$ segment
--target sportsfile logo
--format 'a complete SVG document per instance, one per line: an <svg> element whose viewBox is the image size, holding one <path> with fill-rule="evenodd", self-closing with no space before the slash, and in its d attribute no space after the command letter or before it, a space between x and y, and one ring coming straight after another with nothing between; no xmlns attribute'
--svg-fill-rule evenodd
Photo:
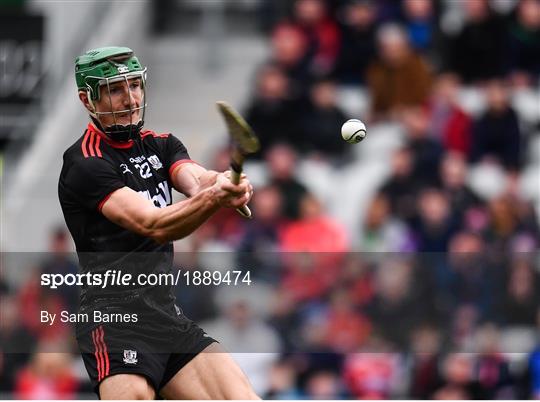
<svg viewBox="0 0 540 402"><path fill-rule="evenodd" d="M180 269L175 272L164 273L143 273L135 275L120 269L107 269L106 271L100 272L70 273L65 274L55 273L42 273L40 279L40 285L52 289L56 289L63 286L95 286L103 289L110 286L114 287L123 286L176 286L180 284L187 286L250 286L252 282L251 277L251 272L248 270L204 270ZM177 314L182 314L181 310L177 308Z"/></svg>
<svg viewBox="0 0 540 402"><path fill-rule="evenodd" d="M62 286L95 286L103 289L110 286L132 286L136 285L141 286L176 286L180 279L180 270L175 275L172 273L154 273L134 275L121 269L109 269L103 272L70 273L66 274L54 273L41 273L40 285L52 289L56 289Z"/></svg>

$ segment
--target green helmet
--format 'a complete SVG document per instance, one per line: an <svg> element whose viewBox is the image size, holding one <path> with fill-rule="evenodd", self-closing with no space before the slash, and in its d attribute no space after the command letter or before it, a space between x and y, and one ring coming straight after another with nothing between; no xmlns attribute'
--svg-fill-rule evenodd
<svg viewBox="0 0 540 402"><path fill-rule="evenodd" d="M146 70L141 64L130 48L124 47L103 47L88 51L84 54L76 58L75 65L75 75L77 86L79 90L89 91L92 100L99 100L100 93L99 86L106 83L107 79L129 75L136 73L144 78Z"/></svg>
<svg viewBox="0 0 540 402"><path fill-rule="evenodd" d="M78 89L87 92L90 103L94 108L93 101L100 101L100 86L107 86L109 99L111 99L110 84L119 81L126 81L136 78L140 79L143 90L142 105L124 110L96 111L91 111L90 115L98 127L112 138L119 141L126 141L138 133L143 126L146 106L145 86L146 76L146 69L141 64L130 48L124 47L103 47L90 50L75 59L75 76ZM131 113L137 110L141 111L140 120L131 122L127 125L121 125L116 123L116 115L128 112ZM101 127L99 120L99 115L111 115L114 119L113 125L108 127ZM112 109L112 99L110 103Z"/></svg>

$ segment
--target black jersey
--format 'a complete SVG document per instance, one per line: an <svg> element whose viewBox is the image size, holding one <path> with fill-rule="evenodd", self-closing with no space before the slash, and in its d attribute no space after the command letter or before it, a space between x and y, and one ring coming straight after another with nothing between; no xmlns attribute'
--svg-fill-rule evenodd
<svg viewBox="0 0 540 402"><path fill-rule="evenodd" d="M133 275L172 272L173 243L160 244L151 239L132 232L108 220L101 212L102 205L114 191L126 186L153 202L155 206L161 208L171 204L173 186L169 175L178 164L192 162L184 145L171 134L157 134L148 130L142 131L139 138L122 143L112 141L90 123L83 136L64 152L62 169L59 181L59 198L67 226L73 236L83 274L119 270ZM81 310L98 308L118 300L128 301L129 297L139 297L142 293L151 305L170 305L173 301L172 292L168 289L134 285L118 287L83 286L81 293Z"/></svg>

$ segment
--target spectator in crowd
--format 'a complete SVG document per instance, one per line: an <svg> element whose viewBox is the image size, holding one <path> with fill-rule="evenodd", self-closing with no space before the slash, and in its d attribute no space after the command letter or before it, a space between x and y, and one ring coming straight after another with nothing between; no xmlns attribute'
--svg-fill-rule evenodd
<svg viewBox="0 0 540 402"><path fill-rule="evenodd" d="M481 318L476 306L464 303L462 304L458 304L448 317L451 321L449 323L449 346L450 350L461 351L466 351L471 349L472 345L474 345L474 338L476 329L479 325Z"/></svg>
<svg viewBox="0 0 540 402"><path fill-rule="evenodd" d="M259 188L254 194L251 205L254 215L258 219L251 220L246 223L245 233L238 247L238 259L241 266L252 267L254 275L275 284L279 282L281 264L278 257L280 234L284 224L284 218L282 214L282 196L277 187L273 186L266 186L268 187Z"/></svg>
<svg viewBox="0 0 540 402"><path fill-rule="evenodd" d="M343 262L343 266L339 280L335 286L345 289L352 303L358 308L362 308L368 305L373 299L375 293L373 267L373 264L370 264L370 256L364 253L351 252L347 254Z"/></svg>
<svg viewBox="0 0 540 402"><path fill-rule="evenodd" d="M332 400L343 398L341 382L337 374L328 370L322 370L311 373L306 382L304 398L310 400Z"/></svg>
<svg viewBox="0 0 540 402"><path fill-rule="evenodd" d="M413 284L414 267L409 259L396 257L387 257L378 265L375 276L375 295L367 310L372 321L375 333L380 335L394 347L403 350L408 343L411 331L424 314L424 308L417 298L419 296Z"/></svg>
<svg viewBox="0 0 540 402"><path fill-rule="evenodd" d="M333 219L326 214L321 203L314 195L307 193L302 199L300 206L300 218L287 225L283 231L280 245L280 249L286 253L286 272L282 284L283 289L299 301L317 298L324 294L336 280L341 267L341 262L349 246L347 235L345 229Z"/></svg>
<svg viewBox="0 0 540 402"><path fill-rule="evenodd" d="M369 336L371 331L371 324L368 319L355 308L348 292L344 289L336 288L330 295L330 300L329 307L325 314L325 327L324 342L331 350L340 353L347 353L357 351L365 343Z"/></svg>
<svg viewBox="0 0 540 402"><path fill-rule="evenodd" d="M359 250L365 252L391 252L408 251L412 250L414 246L414 242L408 229L402 221L393 217L390 212L390 201L384 193L379 193L372 201L368 209L365 220L363 231L363 237L360 243Z"/></svg>
<svg viewBox="0 0 540 402"><path fill-rule="evenodd" d="M385 350L366 349L366 353L357 353L347 355L343 371L343 379L349 391L354 399L389 399L393 397L395 384L394 380L400 369L400 363L399 356L395 353L390 353Z"/></svg>
<svg viewBox="0 0 540 402"><path fill-rule="evenodd" d="M475 193L466 183L467 166L466 161L462 154L454 153L447 153L441 161L440 174L441 178L442 190L450 202L452 213L461 225L464 219L465 213L471 208L481 205L481 200Z"/></svg>
<svg viewBox="0 0 540 402"><path fill-rule="evenodd" d="M283 251L340 253L348 251L348 240L345 229L326 213L321 203L313 194L307 193L302 199L300 205L300 219L292 222L284 229L281 248Z"/></svg>
<svg viewBox="0 0 540 402"><path fill-rule="evenodd" d="M511 81L518 87L529 87L533 85L537 82L540 75L540 3L536 0L523 0L519 2L514 20L512 21L508 30L508 35L506 47L505 61L507 65L507 71L510 75Z"/></svg>
<svg viewBox="0 0 540 402"><path fill-rule="evenodd" d="M263 394L267 392L269 387L268 378L271 367L278 357L282 347L277 331L263 321L262 312L258 307L258 297L264 298L265 289L253 284L250 288L243 287L233 293L228 289L222 289L216 296L219 305L222 310L220 316L206 324L207 332L213 336L218 336L220 341L228 351L235 353L235 359L242 369L251 373L250 381L256 392Z"/></svg>
<svg viewBox="0 0 540 402"><path fill-rule="evenodd" d="M442 341L440 333L436 326L428 324L422 324L415 328L411 335L411 348L412 352L411 373L408 395L412 398L417 399L428 399L436 389L440 381L439 362Z"/></svg>
<svg viewBox="0 0 540 402"><path fill-rule="evenodd" d="M465 14L465 23L460 32L454 38L449 38L450 44L449 58L446 67L450 70L458 74L463 81L468 84L484 81L500 75L503 69L504 40L505 26L503 22L490 8L488 0L469 0L458 3L463 7Z"/></svg>
<svg viewBox="0 0 540 402"><path fill-rule="evenodd" d="M297 109L297 103L290 97L289 80L282 70L275 65L268 64L261 67L256 74L256 84L255 93L248 106L246 112L246 120L252 127L257 134L260 141L262 150L267 149L276 143L284 141L296 146L301 145L301 137L299 137L296 121L298 116Z"/></svg>
<svg viewBox="0 0 540 402"><path fill-rule="evenodd" d="M372 114L374 119L393 117L402 107L421 104L427 101L431 85L432 78L430 68L425 60L410 47L406 33L400 25L388 24L380 27L377 33L378 59L371 64L367 73L368 86L372 97Z"/></svg>
<svg viewBox="0 0 540 402"><path fill-rule="evenodd" d="M403 9L404 25L409 37L412 47L417 51L422 54L430 60L431 64L436 65L440 64L439 55L440 50L438 20L436 6L436 2L429 0L403 0L402 5Z"/></svg>
<svg viewBox="0 0 540 402"><path fill-rule="evenodd" d="M273 301L269 306L271 309L269 316L267 319L270 325L278 331L282 342L284 351L298 350L302 347L301 340L301 328L303 324L302 319L303 319L298 301L298 292L289 292L289 289L282 284L286 277L287 273L284 268L282 281L275 292ZM312 284L312 278L308 278L308 285Z"/></svg>
<svg viewBox="0 0 540 402"><path fill-rule="evenodd" d="M36 318L40 316L40 311L44 310L57 315L58 318L61 312L66 309L63 298L59 293L40 284L40 276L38 270L35 270L27 281L21 287L17 296L20 304L20 319L24 328L37 338L45 340L51 340L58 339L62 337L71 330L68 323L57 322L53 325L44 325Z"/></svg>
<svg viewBox="0 0 540 402"><path fill-rule="evenodd" d="M304 94L312 79L313 73L310 69L308 53L308 44L304 34L300 28L290 23L282 23L277 26L271 36L271 56L269 64L273 64L283 72L288 79L289 85L289 90L292 97L299 97Z"/></svg>
<svg viewBox="0 0 540 402"><path fill-rule="evenodd" d="M341 373L343 368L344 359L346 355L329 351L323 351L323 349L310 349L313 350L319 350L319 353L312 353L293 354L291 357L295 364L298 377L298 384L305 393L306 385L306 380L313 374L322 371L329 371L335 373Z"/></svg>
<svg viewBox="0 0 540 402"><path fill-rule="evenodd" d="M471 127L472 123L471 118L462 108L458 103L459 79L455 74L447 73L442 73L437 76L430 101L431 132L447 151L459 152L465 155L469 155L471 144Z"/></svg>
<svg viewBox="0 0 540 402"><path fill-rule="evenodd" d="M78 267L69 254L69 239L67 231L64 227L60 227L53 230L50 235L49 244L49 252L46 260L42 263L41 270L42 274L78 274ZM57 292L62 299L63 304L69 311L73 312L77 310L79 301L79 288L76 286L69 286L65 284L58 286Z"/></svg>
<svg viewBox="0 0 540 402"><path fill-rule="evenodd" d="M538 321L540 310L539 284L538 274L530 263L521 259L516 259L509 268L508 278L504 295L500 301L500 310L498 316L504 325L515 326L524 326L535 327Z"/></svg>
<svg viewBox="0 0 540 402"><path fill-rule="evenodd" d="M240 251L255 252L260 251L273 252L278 251L279 235L281 227L284 224L282 214L282 195L276 187L272 186L268 186L257 189L257 194L253 199L252 206L258 220L247 222L246 231L240 247Z"/></svg>
<svg viewBox="0 0 540 402"><path fill-rule="evenodd" d="M457 310L462 306L467 306L474 312L474 316L480 319L488 319L492 317L495 301L500 295L498 291L502 277L501 273L496 271L486 255L486 245L481 237L473 233L462 231L453 236L449 245L446 271L447 277L440 271L438 272L440 293L453 300L448 310L453 313L456 321L459 320ZM467 330L457 335L457 342L471 335ZM468 314L465 307L464 315ZM463 318L464 323L468 320Z"/></svg>
<svg viewBox="0 0 540 402"><path fill-rule="evenodd" d="M29 331L25 330L20 321L20 309L14 296L6 295L1 295L0 310L0 392L10 392L14 387L16 377L20 369L24 367L28 362L31 355L34 351L37 340Z"/></svg>
<svg viewBox="0 0 540 402"><path fill-rule="evenodd" d="M319 263L317 266L313 255L309 255L298 253L286 253L284 264L285 266L280 288L281 293L294 304L289 304L287 314L297 303L301 303L322 298L330 287L332 282L327 276L319 277L318 274L323 269ZM290 314L280 315L279 319L283 322L283 317L288 318Z"/></svg>
<svg viewBox="0 0 540 402"><path fill-rule="evenodd" d="M407 137L407 145L412 152L414 164L413 171L413 176L417 182L423 186L430 185L434 185L438 183L438 171L440 160L442 156L442 148L439 142L435 140L429 131L429 113L426 107L413 106L403 109L401 116L401 120Z"/></svg>
<svg viewBox="0 0 540 402"><path fill-rule="evenodd" d="M335 82L329 79L321 79L312 85L308 102L305 110L301 113L301 117L299 123L303 139L302 151L312 151L325 157L342 158L350 148L345 141L336 141L336 132L347 118L344 113L337 104L337 96Z"/></svg>
<svg viewBox="0 0 540 402"><path fill-rule="evenodd" d="M263 399L286 400L300 399L300 392L297 388L296 383L296 371L294 365L289 361L285 359L282 359L277 362L271 367L269 375L269 390L263 397Z"/></svg>
<svg viewBox="0 0 540 402"><path fill-rule="evenodd" d="M418 218L414 226L418 244L418 250L422 252L444 252L448 250L448 245L452 236L456 231L458 227L458 223L452 212L449 201L443 192L435 188L427 188L419 194L418 209Z"/></svg>
<svg viewBox="0 0 540 402"><path fill-rule="evenodd" d="M413 174L414 164L413 155L411 149L407 147L402 147L393 153L391 163L391 175L382 186L380 192L387 197L390 203L390 209L392 215L408 224L413 221L416 211L416 196L419 189L419 185Z"/></svg>
<svg viewBox="0 0 540 402"><path fill-rule="evenodd" d="M485 91L487 103L487 109L483 115L474 122L472 130L472 141L471 162L488 161L494 161L500 163L508 170L515 171L520 168L522 160L522 141L518 118L516 113L509 103L509 98L508 89L502 80L491 80L487 85Z"/></svg>
<svg viewBox="0 0 540 402"><path fill-rule="evenodd" d="M530 235L534 244L538 245L540 238L540 231L538 213L531 199L529 199L523 196L520 185L519 174L514 174L510 173L507 177L507 185L503 196L507 197L514 208L515 213L519 221L519 231L514 235Z"/></svg>
<svg viewBox="0 0 540 402"><path fill-rule="evenodd" d="M293 23L300 28L306 38L307 46L307 52L309 59L309 68L313 75L317 76L326 75L333 70L339 50L340 42L340 33L337 24L328 12L325 0L296 0L294 7Z"/></svg>
<svg viewBox="0 0 540 402"><path fill-rule="evenodd" d="M537 224L536 217L529 204L521 200L503 195L498 197L491 199L488 204L489 221L485 233L485 237L492 251L508 251L511 244L518 234L530 235L534 245L538 242L537 233Z"/></svg>
<svg viewBox="0 0 540 402"><path fill-rule="evenodd" d="M443 376L443 384L431 395L432 399L482 399L483 396L478 383L473 379L474 358L474 354L455 353L451 353L444 359L442 372Z"/></svg>
<svg viewBox="0 0 540 402"><path fill-rule="evenodd" d="M369 64L374 58L376 53L375 36L375 28L374 23L376 16L376 10L372 0L354 0L344 5L342 9L341 27L342 31L341 47L334 72L335 76L340 83L347 84L365 84L365 75Z"/></svg>
<svg viewBox="0 0 540 402"><path fill-rule="evenodd" d="M15 399L74 399L79 385L79 381L76 377L73 371L71 359L69 354L42 350L34 355L29 365L18 373L14 390Z"/></svg>
<svg viewBox="0 0 540 402"><path fill-rule="evenodd" d="M307 189L295 176L297 169L297 155L293 148L285 143L280 143L270 148L265 155L265 159L269 174L269 183L278 189L282 197L282 213L285 219L290 220L295 220L299 218L299 208L301 199L307 194Z"/></svg>
<svg viewBox="0 0 540 402"><path fill-rule="evenodd" d="M516 396L513 387L513 379L510 373L509 361L500 348L499 341L500 334L498 328L493 324L487 323L479 327L476 333L475 352L477 353L474 370L474 378L477 379L481 394L488 400L511 399L515 399Z"/></svg>

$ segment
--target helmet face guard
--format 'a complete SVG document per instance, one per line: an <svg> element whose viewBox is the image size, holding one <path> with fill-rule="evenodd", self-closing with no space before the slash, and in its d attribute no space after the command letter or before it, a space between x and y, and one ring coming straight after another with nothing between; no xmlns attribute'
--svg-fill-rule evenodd
<svg viewBox="0 0 540 402"><path fill-rule="evenodd" d="M98 84L97 91L100 92L102 87L105 87L105 96L108 98L110 110L97 112L92 99L95 99L93 95L94 88L90 85L87 85L88 100L94 111L89 113L100 129L115 141L125 142L139 134L144 122L146 107L146 93L145 89L146 77L146 68L140 72L127 73L114 77L109 78L89 77L88 78L97 80ZM142 96L140 107L132 107L131 102L128 109L118 110L113 110L113 104L110 85L118 82L124 82L128 92L129 100L132 97L130 85L130 81L136 79L140 79ZM105 127L100 123L100 116L111 116L113 120L113 124ZM116 116L128 114L131 121L127 124L119 124ZM133 113L139 111L139 116L136 122L133 119ZM100 96L98 93L98 100Z"/></svg>
<svg viewBox="0 0 540 402"><path fill-rule="evenodd" d="M146 107L146 70L134 55L131 49L123 47L108 47L91 50L77 58L75 65L75 75L78 89L87 93L91 108L90 115L95 124L107 135L115 141L126 141L137 136L143 126ZM114 111L110 85L117 82L124 82L131 100L130 80L140 79L141 83L142 98L140 106L133 108L130 101L129 109ZM94 102L101 100L101 89L106 86L105 96L109 99L110 110L97 112ZM100 121L100 116L112 116L113 124L104 128ZM129 124L118 124L117 117L123 114L129 114L130 118ZM133 121L133 113L139 111L139 117L138 121Z"/></svg>

